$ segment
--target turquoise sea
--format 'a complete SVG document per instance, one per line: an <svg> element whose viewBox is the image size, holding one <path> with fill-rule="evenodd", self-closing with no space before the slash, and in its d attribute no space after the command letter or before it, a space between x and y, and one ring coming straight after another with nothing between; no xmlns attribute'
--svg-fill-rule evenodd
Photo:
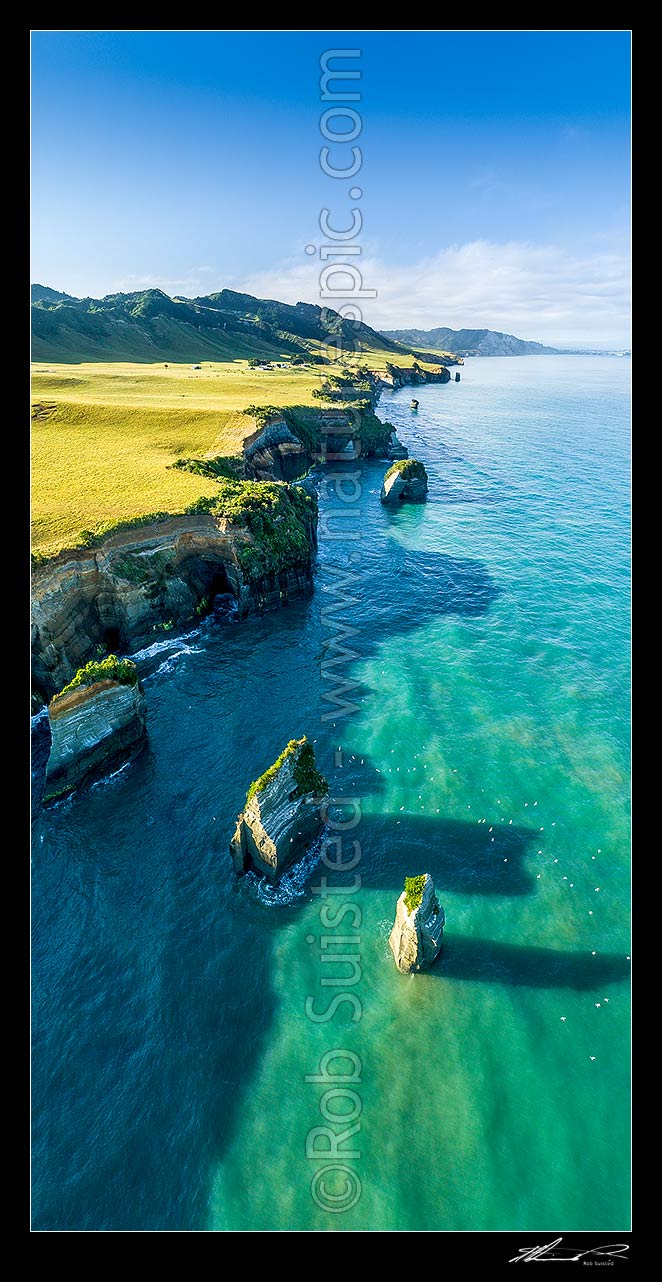
<svg viewBox="0 0 662 1282"><path fill-rule="evenodd" d="M377 409L429 471L429 502L389 513L378 503L384 462L343 462L316 477L322 519L315 596L260 619L238 623L224 610L189 636L161 642L137 657L149 702L149 745L132 766L35 817L33 852L33 1228L51 1230L629 1230L629 904L629 359L565 357L467 359L459 383L416 389L420 409L410 411L411 389L383 394ZM293 735L309 734L336 798L356 798L331 814L359 820L342 835L345 852L358 841L357 866L344 877L309 858L274 895L251 877L235 882L227 844L247 787ZM427 975L399 975L386 943L405 874L431 871L447 917L442 957ZM353 1067L354 1083L312 1083L324 1054L348 1049L354 1058L329 1060L330 1073ZM44 721L35 728L37 780L47 747ZM345 680L349 714L324 698Z"/></svg>

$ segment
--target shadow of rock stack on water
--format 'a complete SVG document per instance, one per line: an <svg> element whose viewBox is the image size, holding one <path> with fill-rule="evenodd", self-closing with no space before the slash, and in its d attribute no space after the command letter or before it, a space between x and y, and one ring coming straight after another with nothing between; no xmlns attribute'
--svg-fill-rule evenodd
<svg viewBox="0 0 662 1282"><path fill-rule="evenodd" d="M623 954L594 954L588 950L567 951L531 946L517 945L453 934L446 931L440 956L428 973L445 980L463 980L538 988L568 988L577 991L590 991L629 979L630 964Z"/></svg>
<svg viewBox="0 0 662 1282"><path fill-rule="evenodd" d="M490 834L486 826L437 817L416 816L403 812L396 815L363 814L361 818L362 867L365 885L373 889L388 889L400 894L405 876L424 868L432 877L442 901L446 891L467 895L523 896L534 893L537 882L524 863L537 836L533 830L509 825L508 829Z"/></svg>

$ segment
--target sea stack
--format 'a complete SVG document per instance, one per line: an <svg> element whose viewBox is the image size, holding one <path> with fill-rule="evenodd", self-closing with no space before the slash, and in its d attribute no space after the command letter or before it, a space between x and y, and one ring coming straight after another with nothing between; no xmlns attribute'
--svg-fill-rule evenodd
<svg viewBox="0 0 662 1282"><path fill-rule="evenodd" d="M397 902L395 922L389 938L389 944L398 968L404 974L419 972L428 969L436 959L441 949L445 915L436 894L432 877L428 872L422 875L405 878L405 887Z"/></svg>
<svg viewBox="0 0 662 1282"><path fill-rule="evenodd" d="M48 802L67 794L88 776L108 771L134 756L143 745L146 732L146 708L144 692L137 675L136 665L129 659L119 660L112 655L103 661L89 663L78 671L73 679L49 704L48 713L51 735L51 750L47 765L43 801Z"/></svg>
<svg viewBox="0 0 662 1282"><path fill-rule="evenodd" d="M381 492L381 503L391 505L396 505L403 501L414 502L420 502L425 500L428 489L428 479L425 467L417 459L401 459L396 461L386 473Z"/></svg>
<svg viewBox="0 0 662 1282"><path fill-rule="evenodd" d="M456 372L455 375L455 381L458 382L459 382L461 377L459 372Z"/></svg>
<svg viewBox="0 0 662 1282"><path fill-rule="evenodd" d="M240 874L252 868L275 882L286 867L297 860L323 829L322 806L328 795L328 783L316 768L314 750L305 737L298 740L291 740L277 759L248 790L245 807L239 816L230 848L236 872Z"/></svg>

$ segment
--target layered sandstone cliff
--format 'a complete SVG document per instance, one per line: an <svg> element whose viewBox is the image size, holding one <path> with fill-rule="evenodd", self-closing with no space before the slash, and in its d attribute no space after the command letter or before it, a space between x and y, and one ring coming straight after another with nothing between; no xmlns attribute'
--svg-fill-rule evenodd
<svg viewBox="0 0 662 1282"><path fill-rule="evenodd" d="M157 639L160 634L189 625L210 609L215 595L229 593L236 599L240 617L276 608L288 600L312 593L312 566L316 544L317 501L299 487L269 486L256 529L211 512L172 516L112 533L99 546L66 551L34 569L32 587L32 635L33 689L37 700L46 701L65 686L79 667L103 651L131 652Z"/></svg>
<svg viewBox="0 0 662 1282"><path fill-rule="evenodd" d="M301 476L310 468L312 461L312 453L293 432L282 416L273 416L244 440L243 449L244 475L248 478L260 480L280 480L289 481Z"/></svg>
<svg viewBox="0 0 662 1282"><path fill-rule="evenodd" d="M371 371L379 389L396 389L404 386L434 383L448 383L451 378L450 372L445 366L441 365L433 370L425 369L416 360L409 366L399 366L388 362L383 371Z"/></svg>
<svg viewBox="0 0 662 1282"><path fill-rule="evenodd" d="M98 665L100 678L65 690L50 702L48 712L51 735L51 749L47 765L43 799L46 803L63 796L88 777L113 768L134 756L143 746L146 730L145 696L133 663L125 660L119 664L111 655L104 665ZM113 664L124 673L122 681L104 676L103 672Z"/></svg>
<svg viewBox="0 0 662 1282"><path fill-rule="evenodd" d="M249 789L245 807L238 818L236 830L230 845L235 870L240 874L252 868L275 882L285 868L298 859L319 834L323 826L322 807L327 795L326 781L316 769L313 747L304 738L290 742L277 760Z"/></svg>

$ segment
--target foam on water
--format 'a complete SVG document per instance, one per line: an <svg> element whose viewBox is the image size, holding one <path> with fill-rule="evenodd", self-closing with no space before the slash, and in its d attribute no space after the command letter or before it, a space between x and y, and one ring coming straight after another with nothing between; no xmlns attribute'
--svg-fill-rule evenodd
<svg viewBox="0 0 662 1282"><path fill-rule="evenodd" d="M181 653L190 652L186 644L191 640L200 636L202 630L200 626L187 633L179 634L156 641L129 656L136 663L143 662L179 646Z"/></svg>
<svg viewBox="0 0 662 1282"><path fill-rule="evenodd" d="M272 884L267 878L250 870L241 880L247 891L262 904L268 907L278 907L291 904L305 896L312 876L321 858L323 847L323 840L321 836L311 845L302 858L283 873L277 884Z"/></svg>
<svg viewBox="0 0 662 1282"><path fill-rule="evenodd" d="M127 760L114 771L91 784L91 789L96 789L108 787L118 780L130 767L134 762L131 760Z"/></svg>

